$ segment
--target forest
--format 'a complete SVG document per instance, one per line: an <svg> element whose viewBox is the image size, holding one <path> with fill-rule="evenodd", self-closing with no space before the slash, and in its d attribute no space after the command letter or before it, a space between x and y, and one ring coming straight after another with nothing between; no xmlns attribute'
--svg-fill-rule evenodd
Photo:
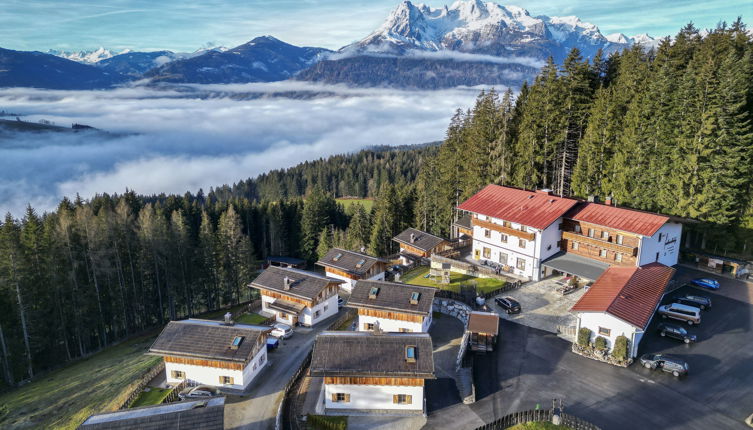
<svg viewBox="0 0 753 430"><path fill-rule="evenodd" d="M612 196L619 205L687 218L693 246L748 258L753 254L753 41L740 20L703 35L690 24L650 53L640 47L587 61L574 49L561 66L550 61L531 85L524 84L519 92L482 91L472 109L455 113L441 145L373 149L317 160L193 194L140 196L133 192L62 201L54 212L39 214L30 206L20 220L8 215L0 223L0 363L4 384L11 386L163 323L249 300L248 284L268 255L298 256L312 262L334 245L385 256L395 251L391 238L408 225L446 236L454 216L453 207L489 183L532 189L546 187L565 197ZM376 198L371 211L356 203L346 209L334 199L343 196Z"/></svg>

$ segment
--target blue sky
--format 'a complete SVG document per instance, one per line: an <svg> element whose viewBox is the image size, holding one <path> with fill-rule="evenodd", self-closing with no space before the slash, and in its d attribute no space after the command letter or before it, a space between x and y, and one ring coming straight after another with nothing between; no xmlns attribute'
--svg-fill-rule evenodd
<svg viewBox="0 0 753 430"><path fill-rule="evenodd" d="M245 42L257 36L269 34L294 44L326 47L335 49L365 36L379 25L399 0L166 0L3 0L0 15L0 47L23 50L61 49L66 50L91 49L100 46L116 49L130 48L140 50L170 49L177 51L192 51L209 43L231 47ZM741 14L745 20L753 16L753 2L749 0L603 0L599 1L569 0L521 0L508 3L524 7L533 15L575 15L600 27L603 34L621 32L631 35L644 32L654 36L672 35L686 22L693 21L700 29L713 27L721 20L731 21ZM449 1L423 1L432 6L441 6Z"/></svg>

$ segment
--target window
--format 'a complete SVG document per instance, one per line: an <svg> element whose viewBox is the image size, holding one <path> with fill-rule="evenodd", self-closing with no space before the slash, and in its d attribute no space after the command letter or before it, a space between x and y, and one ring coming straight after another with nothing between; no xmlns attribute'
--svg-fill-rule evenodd
<svg viewBox="0 0 753 430"><path fill-rule="evenodd" d="M176 370L172 370L171 373L172 380L173 379L185 379L185 372Z"/></svg>
<svg viewBox="0 0 753 430"><path fill-rule="evenodd" d="M600 327L598 327L598 334L602 336L607 336L608 338L611 334L611 329Z"/></svg>
<svg viewBox="0 0 753 430"><path fill-rule="evenodd" d="M365 263L365 259L361 259L361 261L360 259L356 265L356 268L361 268Z"/></svg>
<svg viewBox="0 0 753 430"><path fill-rule="evenodd" d="M374 329L374 323L365 323L363 324L364 330L369 331L373 331Z"/></svg>
<svg viewBox="0 0 753 430"><path fill-rule="evenodd" d="M524 248L526 247L527 243L528 242L524 239L519 239L519 247Z"/></svg>
<svg viewBox="0 0 753 430"><path fill-rule="evenodd" d="M501 242L506 243L507 243L508 239L508 236L504 234L501 234L500 237Z"/></svg>
<svg viewBox="0 0 753 430"><path fill-rule="evenodd" d="M412 395L400 394L395 394L397 395L393 395L393 403L396 404L412 404Z"/></svg>
<svg viewBox="0 0 753 430"><path fill-rule="evenodd" d="M508 255L504 253L500 252L499 257L499 262L500 264L507 265L508 263Z"/></svg>
<svg viewBox="0 0 753 430"><path fill-rule="evenodd" d="M595 233L593 229L591 228L589 228L588 231L588 237L589 237L593 238Z"/></svg>
<svg viewBox="0 0 753 430"><path fill-rule="evenodd" d="M234 383L234 379L233 377L225 376L220 376L219 379L219 383L225 385L231 385Z"/></svg>
<svg viewBox="0 0 753 430"><path fill-rule="evenodd" d="M257 369L258 365L256 362L253 364L253 366L252 370L255 371Z"/></svg>
<svg viewBox="0 0 753 430"><path fill-rule="evenodd" d="M320 311L318 310L314 312L313 318L315 319L319 317L320 315Z"/></svg>
<svg viewBox="0 0 753 430"><path fill-rule="evenodd" d="M231 344L231 349L236 350L237 350L243 341L244 340L244 336L235 336Z"/></svg>
<svg viewBox="0 0 753 430"><path fill-rule="evenodd" d="M616 237L616 243L620 245L624 244L623 243L624 237L621 235L619 233Z"/></svg>
<svg viewBox="0 0 753 430"><path fill-rule="evenodd" d="M581 233L581 228L579 224L576 224L574 227L574 231L577 233Z"/></svg>
<svg viewBox="0 0 753 430"><path fill-rule="evenodd" d="M483 250L483 258L487 259L491 258L491 249L486 247L484 247Z"/></svg>
<svg viewBox="0 0 753 430"><path fill-rule="evenodd" d="M615 253L615 261L617 262L621 262L622 260L622 254L620 253Z"/></svg>
<svg viewBox="0 0 753 430"><path fill-rule="evenodd" d="M578 250L579 248L579 243L577 242L572 242L572 246L571 246L573 250Z"/></svg>
<svg viewBox="0 0 753 430"><path fill-rule="evenodd" d="M371 287L368 298L371 299L376 299L377 296L379 291L379 287Z"/></svg>
<svg viewBox="0 0 753 430"><path fill-rule="evenodd" d="M512 226L510 222L508 221L503 221L503 226L508 228L512 228Z"/></svg>
<svg viewBox="0 0 753 430"><path fill-rule="evenodd" d="M280 312L280 314L279 312L280 318L284 319L288 319L288 315L284 312Z"/></svg>
<svg viewBox="0 0 753 430"><path fill-rule="evenodd" d="M350 394L346 393L332 393L332 402L343 403L349 403L350 401Z"/></svg>
<svg viewBox="0 0 753 430"><path fill-rule="evenodd" d="M604 240L608 240L609 238L609 233L606 231L602 231L601 238Z"/></svg>
<svg viewBox="0 0 753 430"><path fill-rule="evenodd" d="M660 242L661 242L663 237L663 233L659 233L658 240Z"/></svg>
<svg viewBox="0 0 753 430"><path fill-rule="evenodd" d="M605 249L601 249L599 255L600 257L605 258L607 257L607 250Z"/></svg>
<svg viewBox="0 0 753 430"><path fill-rule="evenodd" d="M409 333L413 331L412 330L408 328L401 328L400 327L399 332L405 333Z"/></svg>
<svg viewBox="0 0 753 430"><path fill-rule="evenodd" d="M264 356L260 357L259 361L259 365L263 365L265 361L266 356L262 355Z"/></svg>
<svg viewBox="0 0 753 430"><path fill-rule="evenodd" d="M409 345L405 347L405 358L406 362L412 363L416 362L416 346L412 345Z"/></svg>
<svg viewBox="0 0 753 430"><path fill-rule="evenodd" d="M338 253L333 257L333 261L338 261L342 258L343 254L342 253Z"/></svg>
<svg viewBox="0 0 753 430"><path fill-rule="evenodd" d="M411 293L410 300L409 299L410 304L417 305L420 297L420 293L415 291Z"/></svg>
<svg viewBox="0 0 753 430"><path fill-rule="evenodd" d="M324 305L323 308L323 309L325 313L328 309L328 305Z"/></svg>
<svg viewBox="0 0 753 430"><path fill-rule="evenodd" d="M489 229L485 229L484 232L484 236L487 238L491 238L491 231Z"/></svg>
<svg viewBox="0 0 753 430"><path fill-rule="evenodd" d="M525 270L526 264L526 263L525 259L521 258L517 258L516 265L517 269L524 270Z"/></svg>

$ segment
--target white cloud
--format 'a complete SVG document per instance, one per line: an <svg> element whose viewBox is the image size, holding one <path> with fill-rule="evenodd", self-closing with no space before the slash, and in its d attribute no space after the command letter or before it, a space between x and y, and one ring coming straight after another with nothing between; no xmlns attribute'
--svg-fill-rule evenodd
<svg viewBox="0 0 753 430"><path fill-rule="evenodd" d="M431 92L378 89L353 89L342 86L324 86L301 82L288 83L194 86L160 91L144 88L126 88L109 91L48 91L28 89L0 89L0 106L31 121L46 119L65 126L75 122L86 124L118 134L108 136L66 133L13 135L12 139L0 139L0 212L10 211L18 216L28 202L40 210L52 210L62 196L73 196L77 193L86 198L102 192L123 192L127 188L146 194L165 192L180 193L238 181L272 169L291 166L306 160L354 151L370 146L411 144L441 140L454 109L469 107L477 94L476 87ZM282 92L292 92L297 98L276 96Z"/></svg>
<svg viewBox="0 0 753 430"><path fill-rule="evenodd" d="M545 61L534 57L522 56L512 56L508 57L469 53L449 50L430 51L420 50L410 50L401 55L388 53L392 47L388 45L381 45L373 48L369 48L365 51L357 49L354 47L330 55L326 59L333 60L337 60L351 57L359 55L366 55L375 57L396 58L412 58L432 60L449 60L461 62L477 62L499 64L519 64L539 69L545 65Z"/></svg>

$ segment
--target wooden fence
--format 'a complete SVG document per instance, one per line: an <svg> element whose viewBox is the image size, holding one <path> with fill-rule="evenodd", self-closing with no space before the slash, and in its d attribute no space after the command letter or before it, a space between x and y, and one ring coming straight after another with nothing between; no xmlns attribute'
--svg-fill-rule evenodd
<svg viewBox="0 0 753 430"><path fill-rule="evenodd" d="M189 385L188 381L185 380L176 385L168 395L163 401L162 403L170 403L175 402L179 400L179 393ZM192 385L194 384L189 384Z"/></svg>
<svg viewBox="0 0 753 430"><path fill-rule="evenodd" d="M503 417L492 422L476 428L476 430L502 430L520 424L531 422L551 422L554 414L552 409L545 410L542 409L538 410L532 410L516 412ZM560 426L574 430L601 430L599 427L575 416L560 412L559 415L561 419Z"/></svg>
<svg viewBox="0 0 753 430"><path fill-rule="evenodd" d="M123 400L118 409L127 409L134 400L140 395L142 391L152 379L165 369L164 361L160 360L159 364L156 365L147 371L133 384L127 389L125 396L125 400Z"/></svg>
<svg viewBox="0 0 753 430"><path fill-rule="evenodd" d="M275 429L278 430L291 428L294 422L298 425L293 413L290 408L291 396L291 389L305 374L307 372L311 362L312 354L310 350L306 357L294 374L288 381L283 390L283 399L279 407L276 419Z"/></svg>
<svg viewBox="0 0 753 430"><path fill-rule="evenodd" d="M463 290L459 293L447 290L440 290L436 291L435 296L436 298L440 298L456 300L467 304L475 306L475 298L479 296L488 299L492 298L502 293L516 289L523 283L520 281L512 281L510 282L506 282L502 287L488 292L480 293L478 291L471 289L469 293Z"/></svg>

